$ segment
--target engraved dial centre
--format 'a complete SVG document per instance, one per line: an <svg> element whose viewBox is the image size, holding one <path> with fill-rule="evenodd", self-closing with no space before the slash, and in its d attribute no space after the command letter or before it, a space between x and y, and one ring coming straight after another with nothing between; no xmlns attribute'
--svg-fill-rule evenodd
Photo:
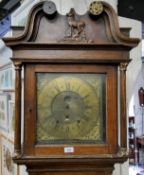
<svg viewBox="0 0 144 175"><path fill-rule="evenodd" d="M84 108L84 103L82 97L78 94L74 92L70 91L65 91L60 93L59 93L54 99L52 103L52 116L58 121L62 123L65 122L71 122L80 121L80 119L85 115L83 114Z"/></svg>

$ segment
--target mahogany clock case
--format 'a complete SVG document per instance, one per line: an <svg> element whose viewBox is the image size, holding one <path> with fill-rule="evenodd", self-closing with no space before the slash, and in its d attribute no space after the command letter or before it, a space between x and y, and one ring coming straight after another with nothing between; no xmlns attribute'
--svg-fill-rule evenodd
<svg viewBox="0 0 144 175"><path fill-rule="evenodd" d="M4 43L13 50L13 56L12 60L15 66L16 76L16 98L15 102L16 106L15 114L16 118L15 123L15 150L13 159L18 164L26 164L29 175L48 175L65 174L70 175L74 174L79 175L83 174L88 175L111 175L115 163L122 163L128 158L127 149L127 139L126 135L127 131L126 104L126 68L130 61L128 52L138 44L139 39L130 38L122 34L119 28L116 14L111 6L105 2L93 2L90 6L90 10L83 15L78 15L73 8L65 15L60 15L57 11L55 4L48 1L43 1L36 4L31 10L24 33L19 36L12 38L5 38ZM22 100L22 80L21 73L22 67L24 70L24 106L21 105ZM22 117L22 106L24 109L24 123ZM118 113L118 104L120 104L119 116ZM118 97L118 89L120 89L120 94ZM24 137L21 136L24 132Z"/></svg>

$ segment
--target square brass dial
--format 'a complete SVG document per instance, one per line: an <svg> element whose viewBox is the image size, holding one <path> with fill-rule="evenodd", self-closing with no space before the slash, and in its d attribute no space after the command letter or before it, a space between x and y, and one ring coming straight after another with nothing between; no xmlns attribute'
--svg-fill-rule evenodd
<svg viewBox="0 0 144 175"><path fill-rule="evenodd" d="M106 76L105 74L75 73L37 73L37 143L63 144L67 144L93 143L105 143L105 88Z"/></svg>

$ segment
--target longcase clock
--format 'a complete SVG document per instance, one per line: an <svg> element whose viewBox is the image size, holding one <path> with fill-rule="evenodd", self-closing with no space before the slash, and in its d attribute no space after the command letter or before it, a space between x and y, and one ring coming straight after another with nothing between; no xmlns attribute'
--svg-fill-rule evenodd
<svg viewBox="0 0 144 175"><path fill-rule="evenodd" d="M16 74L16 97L15 146L15 150L13 159L15 163L26 165L29 175L108 175L112 174L115 163L122 163L127 160L126 115L126 67L130 61L129 56L129 51L138 44L139 40L130 38L123 35L119 28L116 14L110 5L104 2L97 1L90 4L88 12L83 15L78 15L73 8L65 15L60 15L57 11L54 2L44 1L35 5L32 9L28 18L27 25L22 35L16 37L4 39L6 45L13 50L13 55L12 60L15 66ZM23 67L24 73L24 91L22 94L22 84L21 71ZM120 102L120 115L118 115L118 105ZM118 96L118 89L120 89L120 96ZM24 99L24 104L20 102ZM25 110L22 114L22 108Z"/></svg>

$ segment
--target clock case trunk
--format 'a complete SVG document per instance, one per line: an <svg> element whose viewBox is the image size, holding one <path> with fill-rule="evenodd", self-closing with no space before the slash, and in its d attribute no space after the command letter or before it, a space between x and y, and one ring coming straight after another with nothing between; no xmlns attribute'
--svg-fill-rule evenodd
<svg viewBox="0 0 144 175"><path fill-rule="evenodd" d="M60 15L57 11L54 4L50 2L44 1L35 5L32 9L29 15L26 27L23 33L19 36L11 38L5 38L4 43L13 50L13 55L12 60L15 66L16 74L16 82L15 86L16 90L15 131L15 150L13 159L15 163L26 165L29 175L48 175L65 174L70 175L74 174L79 175L83 174L88 175L108 175L112 174L115 163L122 163L127 160L128 156L127 151L127 140L126 136L127 130L126 105L126 67L131 60L129 58L129 51L139 43L139 39L130 38L122 34L119 28L116 14L110 5L105 2L100 2L103 8L99 15L91 14L91 9L83 15L79 15L72 9L65 15ZM104 144L74 144L70 145L64 144L57 144L51 145L49 144L39 145L36 140L36 125L37 121L36 110L36 72L49 73L96 73L106 74L106 91L105 104L106 128L106 140ZM23 67L24 71L24 95L22 92L22 79L21 72ZM74 148L74 152L65 152L64 147L70 147ZM22 106L22 97L24 97L24 103ZM73 23L69 20L73 17ZM24 114L21 112L24 107ZM51 10L47 9L49 6Z"/></svg>

